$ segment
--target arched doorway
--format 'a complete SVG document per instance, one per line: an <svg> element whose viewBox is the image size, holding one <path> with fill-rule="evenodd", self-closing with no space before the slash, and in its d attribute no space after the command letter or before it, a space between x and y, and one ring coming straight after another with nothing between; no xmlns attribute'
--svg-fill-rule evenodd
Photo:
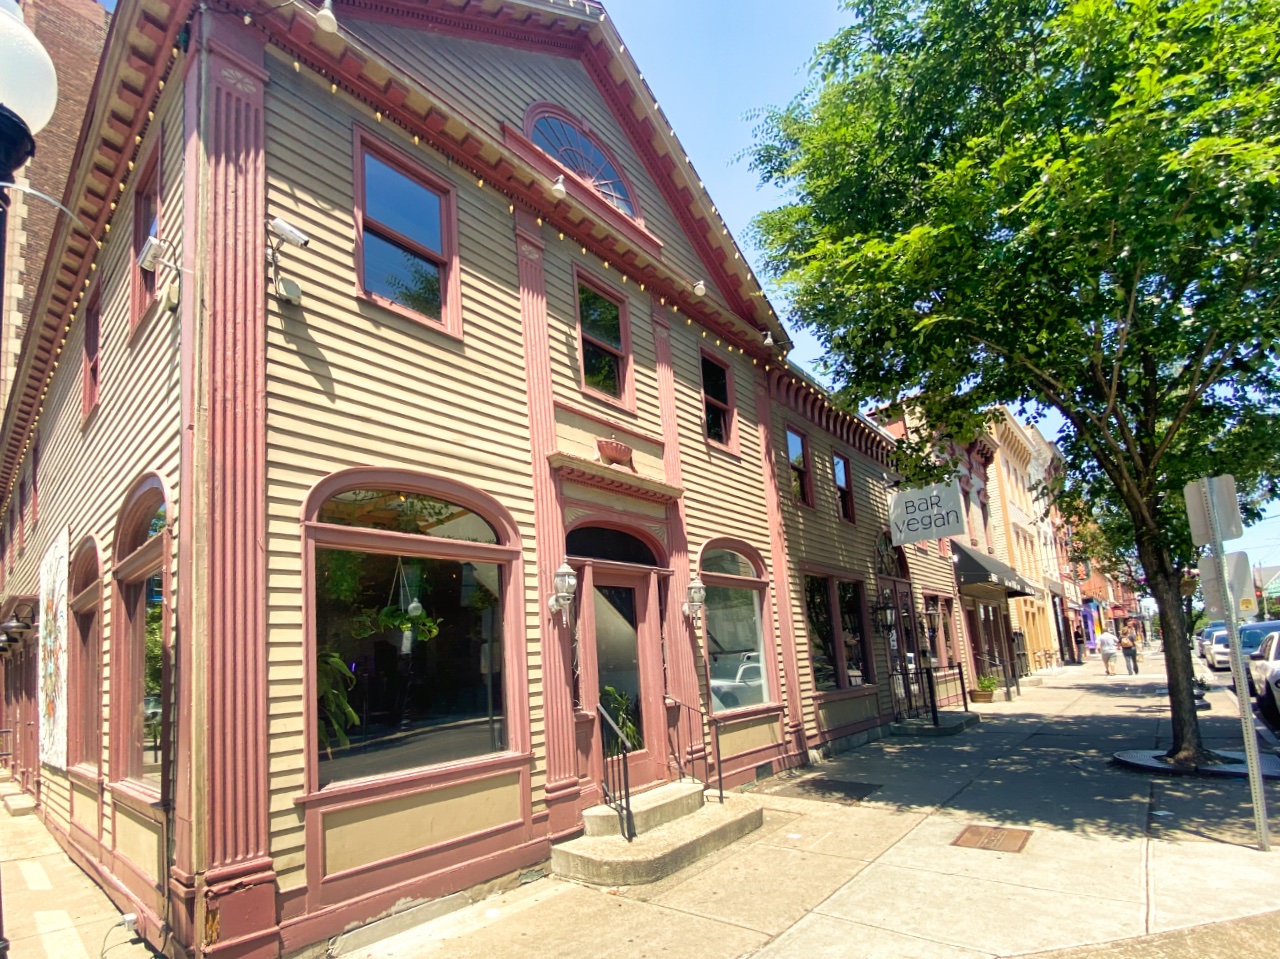
<svg viewBox="0 0 1280 959"><path fill-rule="evenodd" d="M566 552L579 577L575 674L575 697L580 708L594 716L602 709L627 741L629 752L627 766L632 790L667 779L665 685L662 622L670 571L663 568L660 548L636 531L618 527L588 524L573 528L566 534ZM593 755L600 756L600 719L595 730Z"/></svg>

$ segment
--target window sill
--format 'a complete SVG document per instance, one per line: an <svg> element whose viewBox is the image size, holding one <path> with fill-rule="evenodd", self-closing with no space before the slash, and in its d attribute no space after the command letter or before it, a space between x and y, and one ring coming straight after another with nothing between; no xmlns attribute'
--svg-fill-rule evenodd
<svg viewBox="0 0 1280 959"><path fill-rule="evenodd" d="M141 330L149 325L160 311L161 296L157 295L152 295L147 303L141 305L132 313L130 328L125 344L131 347L136 340Z"/></svg>
<svg viewBox="0 0 1280 959"><path fill-rule="evenodd" d="M706 443L709 448L720 453L733 457L734 459L741 460L741 454L740 449L737 443L731 441L727 443L715 440L708 436L704 432L704 438Z"/></svg>
<svg viewBox="0 0 1280 959"><path fill-rule="evenodd" d="M378 309L387 311L423 327L460 342L464 339L460 315L456 321L450 316L450 311L446 305L443 311L445 319L438 319L411 309L377 294L357 287L355 295L358 301Z"/></svg>
<svg viewBox="0 0 1280 959"><path fill-rule="evenodd" d="M68 778L74 783L99 792L105 780L97 767L88 763L82 762L68 767L67 772Z"/></svg>
<svg viewBox="0 0 1280 959"><path fill-rule="evenodd" d="M294 805L306 807L353 806L367 804L464 780L479 779L491 774L517 770L528 766L532 759L532 753L499 753L482 757L393 773L380 777L332 784L296 797Z"/></svg>
<svg viewBox="0 0 1280 959"><path fill-rule="evenodd" d="M584 397L588 399L608 406L616 410L636 415L635 401L625 396L618 397L593 388L583 383L580 388Z"/></svg>
<svg viewBox="0 0 1280 959"><path fill-rule="evenodd" d="M134 780L123 780L110 783L107 787L114 801L132 810L149 818L154 818L165 806L157 789Z"/></svg>
<svg viewBox="0 0 1280 959"><path fill-rule="evenodd" d="M720 725L749 720L772 714L780 715L784 708L782 703L771 703L737 708L724 711L711 711L710 718Z"/></svg>
<svg viewBox="0 0 1280 959"><path fill-rule="evenodd" d="M859 698L864 696L873 695L879 690L875 684L868 683L861 686L832 690L816 692L814 698L815 704L821 704Z"/></svg>
<svg viewBox="0 0 1280 959"><path fill-rule="evenodd" d="M86 410L82 412L80 423L80 428L82 432L86 432L95 420L100 407L100 399L95 399L92 405Z"/></svg>

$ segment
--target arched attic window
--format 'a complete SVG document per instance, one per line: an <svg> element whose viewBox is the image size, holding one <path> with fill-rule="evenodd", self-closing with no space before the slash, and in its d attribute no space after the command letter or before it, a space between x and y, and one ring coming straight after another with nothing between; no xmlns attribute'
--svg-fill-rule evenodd
<svg viewBox="0 0 1280 959"><path fill-rule="evenodd" d="M590 184L613 206L628 216L639 220L638 206L619 165L599 142L576 120L566 113L543 106L533 112L529 132L533 143L578 177Z"/></svg>

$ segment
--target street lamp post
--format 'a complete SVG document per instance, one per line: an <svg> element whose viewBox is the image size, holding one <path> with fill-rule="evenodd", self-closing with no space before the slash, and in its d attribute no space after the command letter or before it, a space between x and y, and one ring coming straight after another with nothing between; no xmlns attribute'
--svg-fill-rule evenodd
<svg viewBox="0 0 1280 959"><path fill-rule="evenodd" d="M25 23L21 8L15 0L0 0L0 184L11 184L14 174L34 155L36 147L34 136L44 128L52 117L57 102L57 78L52 60L40 41ZM0 335L5 334L3 313L8 201L8 186L0 185ZM8 957L9 943L3 932L3 910L0 904L0 959Z"/></svg>

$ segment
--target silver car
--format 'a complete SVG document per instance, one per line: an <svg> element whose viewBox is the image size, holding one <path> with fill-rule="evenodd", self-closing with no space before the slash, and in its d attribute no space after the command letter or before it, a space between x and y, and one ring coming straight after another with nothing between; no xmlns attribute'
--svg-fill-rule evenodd
<svg viewBox="0 0 1280 959"><path fill-rule="evenodd" d="M1265 636L1259 649L1251 655L1247 664L1248 672L1249 692L1262 702L1271 697L1273 675L1280 669L1280 631L1272 631ZM1272 698L1273 705L1278 701Z"/></svg>

